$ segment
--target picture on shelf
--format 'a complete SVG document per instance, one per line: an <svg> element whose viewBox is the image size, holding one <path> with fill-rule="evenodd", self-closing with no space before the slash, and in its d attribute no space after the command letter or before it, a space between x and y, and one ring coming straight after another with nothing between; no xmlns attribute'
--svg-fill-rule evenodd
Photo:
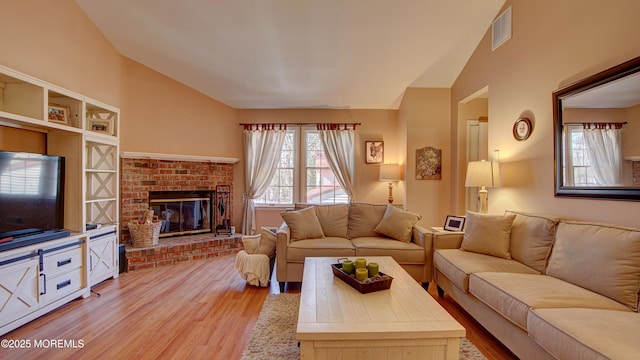
<svg viewBox="0 0 640 360"><path fill-rule="evenodd" d="M111 120L97 119L89 119L88 122L88 129L94 132L105 134L113 136L114 135L113 128L113 124Z"/></svg>
<svg viewBox="0 0 640 360"><path fill-rule="evenodd" d="M62 124L69 125L69 108L57 105L52 104L48 106L48 121Z"/></svg>

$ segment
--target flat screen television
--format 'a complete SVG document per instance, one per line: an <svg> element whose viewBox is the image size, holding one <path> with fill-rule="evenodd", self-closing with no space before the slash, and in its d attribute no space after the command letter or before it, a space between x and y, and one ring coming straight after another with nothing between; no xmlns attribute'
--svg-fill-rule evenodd
<svg viewBox="0 0 640 360"><path fill-rule="evenodd" d="M0 239L12 237L16 238L53 230L63 229L64 225L64 185L65 157L18 152L0 151Z"/></svg>

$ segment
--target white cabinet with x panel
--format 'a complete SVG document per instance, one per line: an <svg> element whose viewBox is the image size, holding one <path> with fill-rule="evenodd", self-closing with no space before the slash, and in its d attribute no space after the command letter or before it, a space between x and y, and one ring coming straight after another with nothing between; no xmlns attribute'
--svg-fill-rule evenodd
<svg viewBox="0 0 640 360"><path fill-rule="evenodd" d="M118 247L116 226L112 225L103 227L89 232L89 286L93 286L98 283L112 277L118 277L119 269Z"/></svg>

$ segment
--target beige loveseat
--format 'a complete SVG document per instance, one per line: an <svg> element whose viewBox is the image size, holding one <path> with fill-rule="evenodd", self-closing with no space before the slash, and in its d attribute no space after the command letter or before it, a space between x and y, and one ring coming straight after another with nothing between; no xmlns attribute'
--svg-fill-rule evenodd
<svg viewBox="0 0 640 360"><path fill-rule="evenodd" d="M425 229L415 225L421 216L392 206L361 203L312 206L304 204L297 204L293 211L289 211L282 214L285 221L277 231L276 256L276 276L282 292L286 282L301 282L305 257L322 257L391 256L418 282L428 284L432 277L432 258L431 235Z"/></svg>
<svg viewBox="0 0 640 360"><path fill-rule="evenodd" d="M443 291L450 296L517 356L523 359L637 359L640 355L640 316L638 312L640 285L640 229L621 226L559 219L553 216L507 211L504 216L468 213L466 233L434 233L434 278L441 296Z"/></svg>

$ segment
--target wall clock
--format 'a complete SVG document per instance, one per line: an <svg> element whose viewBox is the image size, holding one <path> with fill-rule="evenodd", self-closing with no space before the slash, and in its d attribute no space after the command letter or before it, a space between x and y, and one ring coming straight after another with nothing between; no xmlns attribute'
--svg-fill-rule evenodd
<svg viewBox="0 0 640 360"><path fill-rule="evenodd" d="M532 132L533 128L532 121L528 118L524 117L519 119L514 123L513 130L513 135L516 140L521 141L528 139Z"/></svg>

